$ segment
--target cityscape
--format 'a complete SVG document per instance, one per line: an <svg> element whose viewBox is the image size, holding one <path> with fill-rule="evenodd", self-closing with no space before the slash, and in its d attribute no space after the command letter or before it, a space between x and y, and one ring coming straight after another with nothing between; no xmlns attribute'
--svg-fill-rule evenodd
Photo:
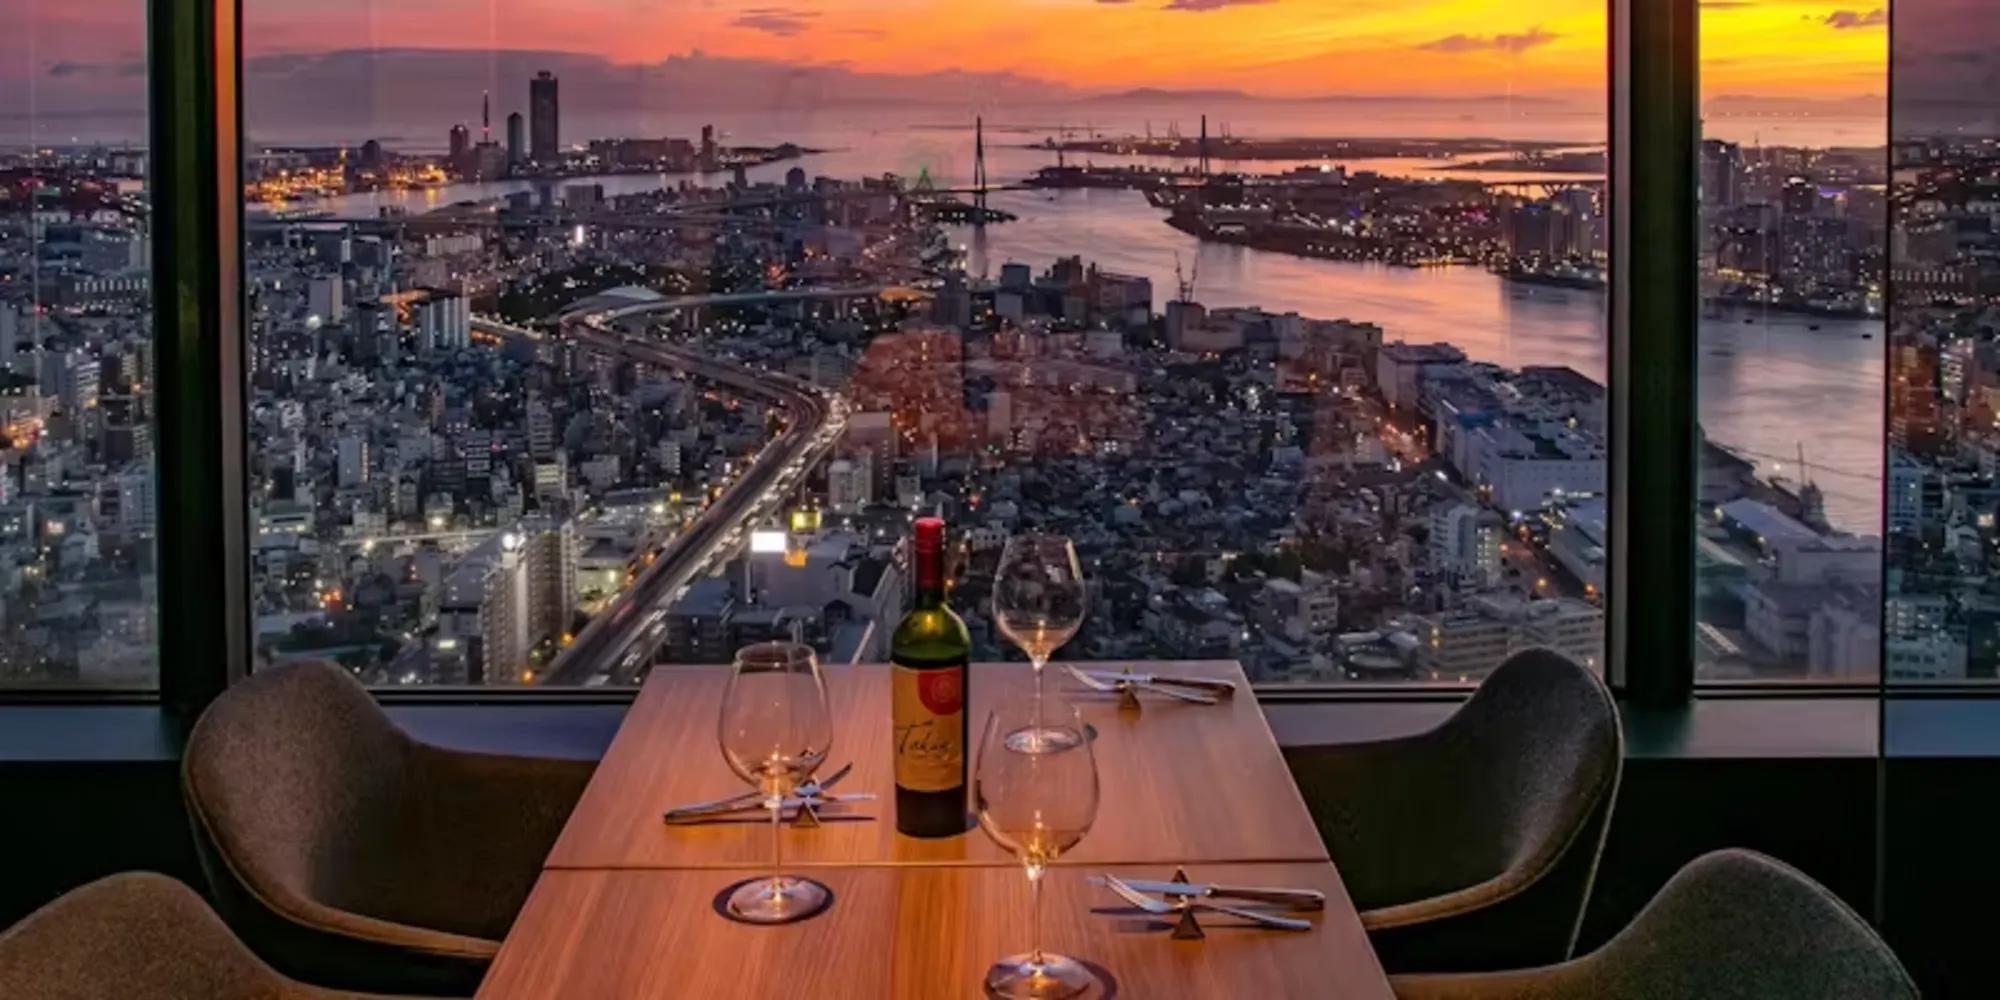
<svg viewBox="0 0 2000 1000"><path fill-rule="evenodd" d="M1529 645L1602 666L1608 533L1603 291L1610 268L1602 130L1485 138L1476 119L1388 133L1331 116L1309 133L1267 124L1235 96L1150 94L1088 108L872 109L864 124L785 130L690 118L679 135L578 129L613 116L568 92L559 66L493 80L418 137L353 132L340 141L257 145L245 172L248 379L255 645L259 662L331 657L379 685L626 685L657 665L724 662L743 642L797 636L834 663L880 660L909 588L905 539L914 516L942 514L954 538L952 597L986 660L1008 653L990 619L988 585L1007 537L1031 529L1072 537L1093 583L1091 615L1066 658L1239 660L1259 683L1470 682ZM1707 679L1963 681L2000 668L2000 594L1985 581L2000 552L2000 421L1993 214L2000 155L1989 139L1888 138L1879 122L1810 142L1713 131L1701 147L1704 390L1698 636ZM0 360L8 446L0 459L0 682L141 683L152 669L151 283L145 149L134 143L73 143L0 151ZM1758 421L1746 398L1769 395L1811 424ZM1475 301L1487 321L1424 318L1443 299ZM1816 388L1827 372L1873 384L1873 399Z"/></svg>

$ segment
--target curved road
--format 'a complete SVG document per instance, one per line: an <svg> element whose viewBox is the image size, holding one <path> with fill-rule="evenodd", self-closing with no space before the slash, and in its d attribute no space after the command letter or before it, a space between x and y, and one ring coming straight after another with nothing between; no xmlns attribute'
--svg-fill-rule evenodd
<svg viewBox="0 0 2000 1000"><path fill-rule="evenodd" d="M681 589L711 567L714 556L737 543L756 520L765 516L835 444L846 423L844 402L795 379L706 358L666 345L610 332L607 322L640 314L709 305L872 294L864 289L721 296L697 296L644 303L584 317L566 328L580 342L718 382L783 408L789 417L786 429L760 452L752 464L690 527L674 538L646 570L586 626L573 643L553 660L542 676L545 686L584 685L600 674L616 684L632 680L645 665L664 632L665 604ZM519 330L481 321L474 324L487 334Z"/></svg>

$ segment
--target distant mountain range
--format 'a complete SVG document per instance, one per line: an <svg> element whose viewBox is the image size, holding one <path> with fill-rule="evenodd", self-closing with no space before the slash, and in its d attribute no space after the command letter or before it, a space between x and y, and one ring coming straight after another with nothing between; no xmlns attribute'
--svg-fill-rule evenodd
<svg viewBox="0 0 2000 1000"><path fill-rule="evenodd" d="M1257 95L1234 89L1186 89L1138 88L1113 92L1083 95L1078 100L1085 103L1168 104L1280 103L1291 104L1335 103L1458 105L1504 103L1518 105L1564 105L1572 102L1564 98L1548 96L1488 95L1334 94L1294 96Z"/></svg>
<svg viewBox="0 0 2000 1000"><path fill-rule="evenodd" d="M1791 116L1804 115L1842 117L1881 117L1887 113L1888 101L1883 95L1873 94L1825 99L1794 98L1731 94L1709 98L1703 105L1704 114L1713 117L1786 115Z"/></svg>

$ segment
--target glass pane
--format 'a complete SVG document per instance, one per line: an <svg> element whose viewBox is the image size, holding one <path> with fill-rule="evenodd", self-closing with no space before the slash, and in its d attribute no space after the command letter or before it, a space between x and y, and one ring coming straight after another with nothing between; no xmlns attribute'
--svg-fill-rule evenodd
<svg viewBox="0 0 2000 1000"><path fill-rule="evenodd" d="M375 683L626 684L656 662L724 662L738 643L796 632L834 660L879 658L905 601L904 540L914 511L943 513L960 543L955 594L985 659L1002 657L986 585L1006 536L1033 526L1074 536L1095 582L1094 612L1064 656L1240 659L1260 681L1473 681L1525 645L1554 645L1595 667L1603 654L1604 4L1257 2L1251 0L877 5L600 3L581 13L518 0L333 5L246 0L250 139L259 651L264 658L335 654Z"/></svg>
<svg viewBox="0 0 2000 1000"><path fill-rule="evenodd" d="M1994 51L2000 32L1988 8L1950 0L1915 0L1897 11L1895 40L1894 177L1891 200L1887 522L1890 554L1882 625L1886 680L1892 684L1993 679L2000 668L2000 603L1988 581L1999 501L1995 464L2000 428L1994 408L2000 353L1996 353L1995 295L2000 295L2000 260L1995 257L1994 194L2000 187L2000 103L1993 90Z"/></svg>
<svg viewBox="0 0 2000 1000"><path fill-rule="evenodd" d="M0 5L0 412L0 686L154 686L157 678L151 291L144 5L138 0L117 0L88 7L33 3Z"/></svg>
<svg viewBox="0 0 2000 1000"><path fill-rule="evenodd" d="M1698 565L1698 678L1705 680L1874 680L1879 671L1882 559L1882 391L1885 367L1884 270L1887 251L1886 11L1879 9L1829 11L1822 5L1771 2L1702 4L1704 131L1700 164L1702 256L1699 410L1703 434Z"/></svg>

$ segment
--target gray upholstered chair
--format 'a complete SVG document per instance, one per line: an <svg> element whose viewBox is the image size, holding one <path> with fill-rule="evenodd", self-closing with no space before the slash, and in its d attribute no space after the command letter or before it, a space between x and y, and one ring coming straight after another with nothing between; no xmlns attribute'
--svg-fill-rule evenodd
<svg viewBox="0 0 2000 1000"><path fill-rule="evenodd" d="M209 708L190 735L182 778L198 847L221 913L259 954L290 976L323 985L391 992L468 995L475 990L593 771L592 762L500 756L450 750L419 742L398 728L353 677L338 665L313 660L269 668L234 686Z"/></svg>
<svg viewBox="0 0 2000 1000"><path fill-rule="evenodd" d="M1500 665L1448 720L1430 732L1388 741L1287 749L1287 761L1385 968L1392 972L1479 971L1542 965L1565 960L1571 954L1595 873L1621 773L1623 742L1619 716L1609 692L1596 674L1549 650L1528 650Z"/></svg>
<svg viewBox="0 0 2000 1000"><path fill-rule="evenodd" d="M65 894L0 935L0 996L13 1000L363 1000L363 994L344 993L296 983L283 977L251 953L192 890L162 875L132 873L109 877Z"/></svg>
<svg viewBox="0 0 2000 1000"><path fill-rule="evenodd" d="M1915 1000L1920 994L1890 949L1860 917L1824 888L1788 866L1751 851L1729 850L1704 855L1681 870L1622 932L1590 955L1546 968L1490 973L1402 976L1392 980L1399 1000Z"/></svg>

